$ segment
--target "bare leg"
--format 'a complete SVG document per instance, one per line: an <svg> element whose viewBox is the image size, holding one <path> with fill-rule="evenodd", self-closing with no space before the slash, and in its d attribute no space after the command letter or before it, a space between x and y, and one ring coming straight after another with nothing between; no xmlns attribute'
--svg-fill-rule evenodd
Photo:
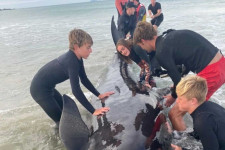
<svg viewBox="0 0 225 150"><path fill-rule="evenodd" d="M157 28L159 28L155 25L153 25L154 28L157 32Z"/></svg>
<svg viewBox="0 0 225 150"><path fill-rule="evenodd" d="M153 128L152 131L151 135L147 138L146 137L145 148L147 149L151 146L154 138L155 138L156 134L156 132L160 130L161 125L166 122L166 118L164 114L160 113L156 120Z"/></svg>
<svg viewBox="0 0 225 150"><path fill-rule="evenodd" d="M182 131L186 130L186 126L184 121L183 118L183 117L186 113L187 112L183 112L178 109L178 107L177 102L171 109L169 113L169 117L172 124L174 130L181 131Z"/></svg>

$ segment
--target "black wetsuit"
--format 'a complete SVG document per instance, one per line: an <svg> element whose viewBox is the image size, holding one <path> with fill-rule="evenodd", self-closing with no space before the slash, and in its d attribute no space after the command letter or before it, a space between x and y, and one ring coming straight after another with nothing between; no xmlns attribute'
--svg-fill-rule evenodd
<svg viewBox="0 0 225 150"><path fill-rule="evenodd" d="M225 150L225 109L219 105L215 103L208 101L206 101L197 108L191 115L193 119L193 124L194 130L198 135L203 145L204 150Z"/></svg>
<svg viewBox="0 0 225 150"><path fill-rule="evenodd" d="M138 48L139 50L139 46L133 46L131 49L129 57L132 59L130 60L132 60L137 64L139 64L141 61L141 59L145 60L147 63L151 63L150 62L146 53L143 51L143 54L140 50L140 53L137 53L138 50L139 52Z"/></svg>
<svg viewBox="0 0 225 150"><path fill-rule="evenodd" d="M198 73L206 67L214 57L218 51L218 48L217 48L206 39L204 37L197 33L189 30L168 30L168 32L164 32L164 34L160 36L156 39L156 57L159 63L162 67L168 71L168 74L171 78L174 83L175 87L181 79L181 74L177 69L176 65L182 65L182 64L186 67L187 71L185 72L193 71L191 72ZM175 88L174 88L172 92L172 96L175 98L177 97L175 92Z"/></svg>
<svg viewBox="0 0 225 150"><path fill-rule="evenodd" d="M146 51L143 50L140 46L136 45L133 46L131 51L132 51L139 57L141 57L139 58L145 60L150 66L150 60L148 56Z"/></svg>
<svg viewBox="0 0 225 150"><path fill-rule="evenodd" d="M154 25L156 25L158 28L159 26L163 20L164 19L163 14L162 12L158 17L155 17L155 18L151 20L151 24ZM154 8L151 3L148 7L148 10L152 10L150 11L154 14L153 15L157 14L158 9L161 9L161 4L157 2L156 1Z"/></svg>
<svg viewBox="0 0 225 150"><path fill-rule="evenodd" d="M48 63L40 69L33 79L31 85L30 90L31 94L34 99L43 109L49 116L51 118L56 122L60 121L62 110L63 105L62 98L61 94L55 89L56 84L58 84L70 78L70 83L72 88L72 92L76 98L90 113L94 113L95 109L94 108L87 99L81 90L79 82L79 78L84 86L95 95L99 96L100 94L95 88L92 84L87 77L84 69L83 60L79 60L76 56L73 51L69 50L69 51L57 58Z"/></svg>
<svg viewBox="0 0 225 150"><path fill-rule="evenodd" d="M126 14L126 9L124 9L123 13L119 19L118 22L118 30L123 36L124 39L129 31L131 36L132 37L133 37L133 33L136 26L136 19L137 19L135 15L128 16L127 12Z"/></svg>
<svg viewBox="0 0 225 150"><path fill-rule="evenodd" d="M156 72L154 71L161 70L161 68L157 60L154 56L155 56L155 52L148 53L141 48L140 46L136 45L134 45L133 48L134 52L142 59L144 60L149 64L151 72L151 75L156 76L155 73Z"/></svg>

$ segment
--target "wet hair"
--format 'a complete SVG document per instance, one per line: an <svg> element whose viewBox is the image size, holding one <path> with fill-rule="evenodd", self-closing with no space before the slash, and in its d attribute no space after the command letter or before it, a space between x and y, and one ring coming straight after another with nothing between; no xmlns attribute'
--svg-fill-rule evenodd
<svg viewBox="0 0 225 150"><path fill-rule="evenodd" d="M132 40L119 39L116 45L116 48L118 52L118 57L124 60L126 63L131 64L132 62L132 61L129 56L125 56L120 53L117 48L118 48L119 45L125 46L131 53L131 50L133 46Z"/></svg>
<svg viewBox="0 0 225 150"><path fill-rule="evenodd" d="M84 45L84 44L88 44L93 45L93 41L91 36L86 32L81 29L76 29L76 28L72 30L71 30L69 34L69 48L70 50L74 50L74 45L76 44L80 47Z"/></svg>
<svg viewBox="0 0 225 150"><path fill-rule="evenodd" d="M128 1L128 3L126 5L126 9L131 8L135 8L136 7L133 1L131 2L132 1Z"/></svg>
<svg viewBox="0 0 225 150"><path fill-rule="evenodd" d="M155 36L157 35L157 31L154 28L151 23L141 21L137 23L133 36L133 43L136 44L141 43L141 41L142 39L147 40L152 40L154 37Z"/></svg>
<svg viewBox="0 0 225 150"><path fill-rule="evenodd" d="M207 84L206 80L203 78L199 76L195 75L189 75L185 77L181 79L181 80L176 87L176 90L178 97L181 96L185 96L188 100L192 98L196 98L200 104L204 102L206 99L206 95L208 91Z"/></svg>

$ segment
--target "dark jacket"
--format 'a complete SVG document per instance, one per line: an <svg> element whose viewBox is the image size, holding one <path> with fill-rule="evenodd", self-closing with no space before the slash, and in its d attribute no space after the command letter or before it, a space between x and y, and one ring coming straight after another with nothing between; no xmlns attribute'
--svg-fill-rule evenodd
<svg viewBox="0 0 225 150"><path fill-rule="evenodd" d="M125 38L128 32L130 32L131 36L132 37L133 37L133 33L136 26L136 16L134 15L128 16L128 13L127 15L126 10L124 10L122 15L119 19L118 24L118 31L122 33L123 37Z"/></svg>

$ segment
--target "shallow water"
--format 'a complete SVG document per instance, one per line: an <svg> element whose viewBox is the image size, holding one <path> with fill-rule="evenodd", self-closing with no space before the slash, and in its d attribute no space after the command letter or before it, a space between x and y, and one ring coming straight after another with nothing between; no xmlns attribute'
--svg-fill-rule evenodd
<svg viewBox="0 0 225 150"><path fill-rule="evenodd" d="M0 53L1 57L0 62L1 66L0 73L1 80L0 85L0 150L17 150L40 149L45 150L53 149L60 150L64 148L55 131L54 124L33 100L29 93L29 88L31 80L38 69L46 63L62 54L68 50L68 34L71 29L75 28L81 28L90 33L94 41L93 52L88 59L84 61L87 74L92 82L97 86L102 83L107 78L117 78L115 75L106 73L114 55L115 48L111 36L110 27L111 15L118 16L114 5L114 1L100 1L85 3L33 8L19 9L0 12ZM169 28L178 29L190 29L196 31L204 36L215 45L222 50L225 55L225 46L224 42L225 36L225 31L223 27L225 23L225 2L221 0L202 0L196 1L192 0L186 1L172 0L162 0L161 2L164 15L164 20L159 28L159 33L161 33ZM211 100L216 102L225 107L225 84L212 96ZM65 82L56 87L62 93L72 94L69 82ZM168 77L163 79L156 79L159 87L171 86L172 82ZM85 120L90 118L89 113L78 104ZM90 93L84 88L85 93L90 97ZM124 96L128 95L129 91L123 91ZM149 1L143 0L144 4L148 5ZM104 93L104 88L99 90Z"/></svg>

